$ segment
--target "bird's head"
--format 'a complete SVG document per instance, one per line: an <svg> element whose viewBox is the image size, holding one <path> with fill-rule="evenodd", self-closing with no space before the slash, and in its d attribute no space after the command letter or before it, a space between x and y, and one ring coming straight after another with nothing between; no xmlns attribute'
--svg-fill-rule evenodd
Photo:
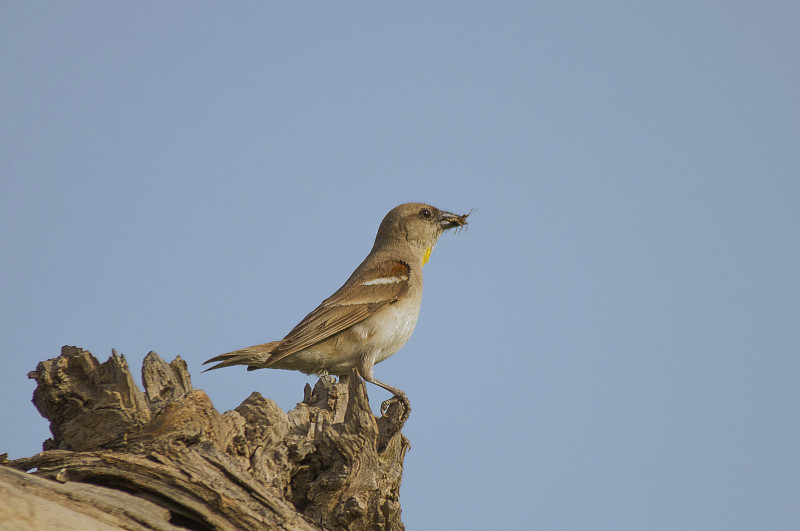
<svg viewBox="0 0 800 531"><path fill-rule="evenodd" d="M407 203L398 206L393 209L384 217L375 240L375 247L379 248L398 240L410 246L414 252L421 254L423 266L426 263L439 236L448 229L460 228L466 226L468 214L458 215L443 211L431 205L420 203Z"/></svg>

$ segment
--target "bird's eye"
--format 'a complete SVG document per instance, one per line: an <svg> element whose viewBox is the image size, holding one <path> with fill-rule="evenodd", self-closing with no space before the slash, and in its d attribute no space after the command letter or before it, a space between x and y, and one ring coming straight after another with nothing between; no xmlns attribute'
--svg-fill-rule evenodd
<svg viewBox="0 0 800 531"><path fill-rule="evenodd" d="M426 208L423 208L419 213L421 217L426 218L430 218L431 216L432 215L430 210Z"/></svg>

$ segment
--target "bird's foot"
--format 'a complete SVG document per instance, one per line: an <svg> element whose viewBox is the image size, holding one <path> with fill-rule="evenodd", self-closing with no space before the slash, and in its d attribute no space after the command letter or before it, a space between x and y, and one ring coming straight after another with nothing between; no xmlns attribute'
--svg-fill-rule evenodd
<svg viewBox="0 0 800 531"><path fill-rule="evenodd" d="M410 403L407 397L404 393L399 393L389 399L382 402L380 409L382 415L385 415L388 410L390 406L393 402L398 402L403 406L403 411L401 415L399 420L402 425L409 417L411 408Z"/></svg>

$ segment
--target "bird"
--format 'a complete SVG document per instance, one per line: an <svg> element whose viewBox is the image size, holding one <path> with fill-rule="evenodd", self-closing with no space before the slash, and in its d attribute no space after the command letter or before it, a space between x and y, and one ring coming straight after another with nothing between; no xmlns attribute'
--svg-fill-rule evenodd
<svg viewBox="0 0 800 531"><path fill-rule="evenodd" d="M410 404L404 392L375 378L372 367L396 353L411 337L419 316L423 287L422 267L426 264L440 235L447 230L466 227L469 214L457 215L423 203L406 203L393 208L381 222L371 251L342 286L298 323L282 340L269 342L218 355L203 364L216 363L205 371L244 364L248 371L265 368L295 370L311 375L334 375L347 378L355 368L361 378L391 393L405 407L401 418L403 422L409 417ZM381 413L385 412L392 399L382 402Z"/></svg>

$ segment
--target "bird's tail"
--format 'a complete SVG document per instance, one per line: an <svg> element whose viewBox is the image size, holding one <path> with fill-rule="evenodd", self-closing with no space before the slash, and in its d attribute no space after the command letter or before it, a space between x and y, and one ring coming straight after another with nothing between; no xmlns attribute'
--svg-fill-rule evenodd
<svg viewBox="0 0 800 531"><path fill-rule="evenodd" d="M216 356L204 362L204 364L213 363L217 364L202 372L237 365L247 365L249 370L267 367L270 356L274 348L281 342L270 342L234 351Z"/></svg>

